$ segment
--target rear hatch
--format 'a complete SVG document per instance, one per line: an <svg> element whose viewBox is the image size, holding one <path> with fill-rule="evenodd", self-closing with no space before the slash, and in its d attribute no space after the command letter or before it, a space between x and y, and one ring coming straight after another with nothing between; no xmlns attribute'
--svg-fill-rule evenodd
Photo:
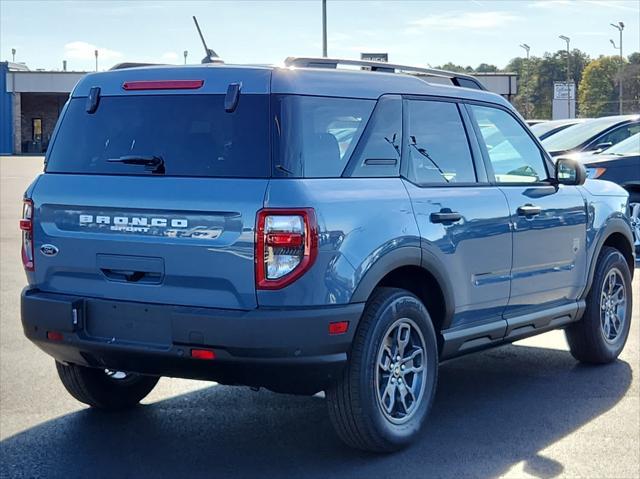
<svg viewBox="0 0 640 479"><path fill-rule="evenodd" d="M271 169L269 146L269 70L220 67L196 67L192 68L134 69L87 76L76 88L65 109L47 157L45 170L32 193L34 208L35 271L29 275L31 283L40 290L105 298L167 304L242 309L256 308L254 261L254 231L257 211L261 209ZM234 111L225 111L225 94L231 82L243 85Z"/></svg>

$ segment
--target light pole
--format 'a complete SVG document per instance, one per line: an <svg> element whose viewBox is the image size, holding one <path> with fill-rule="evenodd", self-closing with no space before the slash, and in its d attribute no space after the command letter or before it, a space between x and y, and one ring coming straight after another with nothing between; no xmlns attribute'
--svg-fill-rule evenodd
<svg viewBox="0 0 640 479"><path fill-rule="evenodd" d="M185 49L183 53L184 59L184 64L186 65L187 63L188 51L186 50Z"/></svg>
<svg viewBox="0 0 640 479"><path fill-rule="evenodd" d="M14 48L11 49L12 58L12 62L15 63L15 59L16 49Z"/></svg>
<svg viewBox="0 0 640 479"><path fill-rule="evenodd" d="M529 119L529 86L530 64L529 65L530 46L524 43L519 46L526 51L525 80L524 84L525 96L525 119Z"/></svg>
<svg viewBox="0 0 640 479"><path fill-rule="evenodd" d="M94 50L95 62L95 70L97 73L98 69L98 49Z"/></svg>
<svg viewBox="0 0 640 479"><path fill-rule="evenodd" d="M567 45L567 78L566 82L567 88L567 118L571 119L571 98L570 79L571 75L570 64L570 38L560 34L559 38L565 41Z"/></svg>
<svg viewBox="0 0 640 479"><path fill-rule="evenodd" d="M619 114L622 115L623 113L623 95L622 78L623 66L624 60L623 60L622 37L622 33L624 28L624 24L621 20L618 24L609 24L615 28L619 31L619 43L618 47L612 39L610 41L614 48L619 50L620 61L619 72Z"/></svg>
<svg viewBox="0 0 640 479"><path fill-rule="evenodd" d="M323 56L325 59L328 55L327 50L327 17L326 4L326 0L322 0L322 40Z"/></svg>

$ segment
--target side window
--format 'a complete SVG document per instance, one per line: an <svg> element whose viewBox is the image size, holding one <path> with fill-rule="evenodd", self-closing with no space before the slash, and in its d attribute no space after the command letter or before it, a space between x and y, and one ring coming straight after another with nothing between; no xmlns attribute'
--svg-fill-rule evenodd
<svg viewBox="0 0 640 479"><path fill-rule="evenodd" d="M418 184L433 183L463 183L476 181L476 176L468 140L461 116L456 103L433 101L409 100L407 104L408 110L408 157L409 162L407 175L409 179Z"/></svg>
<svg viewBox="0 0 640 479"><path fill-rule="evenodd" d="M640 131L640 124L636 123L632 123L620 127L613 130L607 133L597 140L597 142L592 146L595 148L597 144L610 143L614 145L624 140L634 134Z"/></svg>
<svg viewBox="0 0 640 479"><path fill-rule="evenodd" d="M390 177L399 175L402 135L402 101L400 97L382 97L378 102L371 119L364 132L353 158L353 169L350 176L355 177Z"/></svg>
<svg viewBox="0 0 640 479"><path fill-rule="evenodd" d="M544 181L548 176L545 168L544 159L541 151L522 126L508 113L500 109L475 105L468 105L478 126L494 172L495 178L498 183L530 183Z"/></svg>

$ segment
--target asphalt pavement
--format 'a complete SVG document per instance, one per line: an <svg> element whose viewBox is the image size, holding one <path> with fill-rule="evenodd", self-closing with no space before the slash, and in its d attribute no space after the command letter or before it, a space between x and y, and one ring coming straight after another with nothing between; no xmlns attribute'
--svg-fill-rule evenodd
<svg viewBox="0 0 640 479"><path fill-rule="evenodd" d="M537 477L640 478L639 313L640 273L633 282L635 307L628 345L616 363L598 367L581 365L570 356L562 332L553 332L505 347L453 360L442 365L436 400L426 427L414 447L392 455L372 455L345 448L331 429L323 397L296 397L196 381L164 378L139 409L112 414L93 411L71 398L58 380L53 361L23 337L19 316L19 294L26 281L19 257L20 240L18 226L23 191L42 166L42 158L0 157L1 188L0 257L0 477L129 478L182 477L297 478L309 477L388 478Z"/></svg>

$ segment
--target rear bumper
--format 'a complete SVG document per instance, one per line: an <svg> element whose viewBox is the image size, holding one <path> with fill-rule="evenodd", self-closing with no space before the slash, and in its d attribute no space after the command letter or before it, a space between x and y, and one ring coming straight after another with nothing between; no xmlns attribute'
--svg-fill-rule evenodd
<svg viewBox="0 0 640 479"><path fill-rule="evenodd" d="M213 380L223 383L265 387L282 392L312 393L323 389L343 369L364 304L360 303L329 307L296 309L260 309L242 311L162 305L91 298L43 292L26 288L21 296L21 315L25 336L58 361L86 366L166 376ZM336 321L349 321L348 332L338 335L329 335L329 324ZM191 349L213 349L216 356L214 360L192 359ZM46 334L51 331L62 333L62 340L48 340Z"/></svg>

